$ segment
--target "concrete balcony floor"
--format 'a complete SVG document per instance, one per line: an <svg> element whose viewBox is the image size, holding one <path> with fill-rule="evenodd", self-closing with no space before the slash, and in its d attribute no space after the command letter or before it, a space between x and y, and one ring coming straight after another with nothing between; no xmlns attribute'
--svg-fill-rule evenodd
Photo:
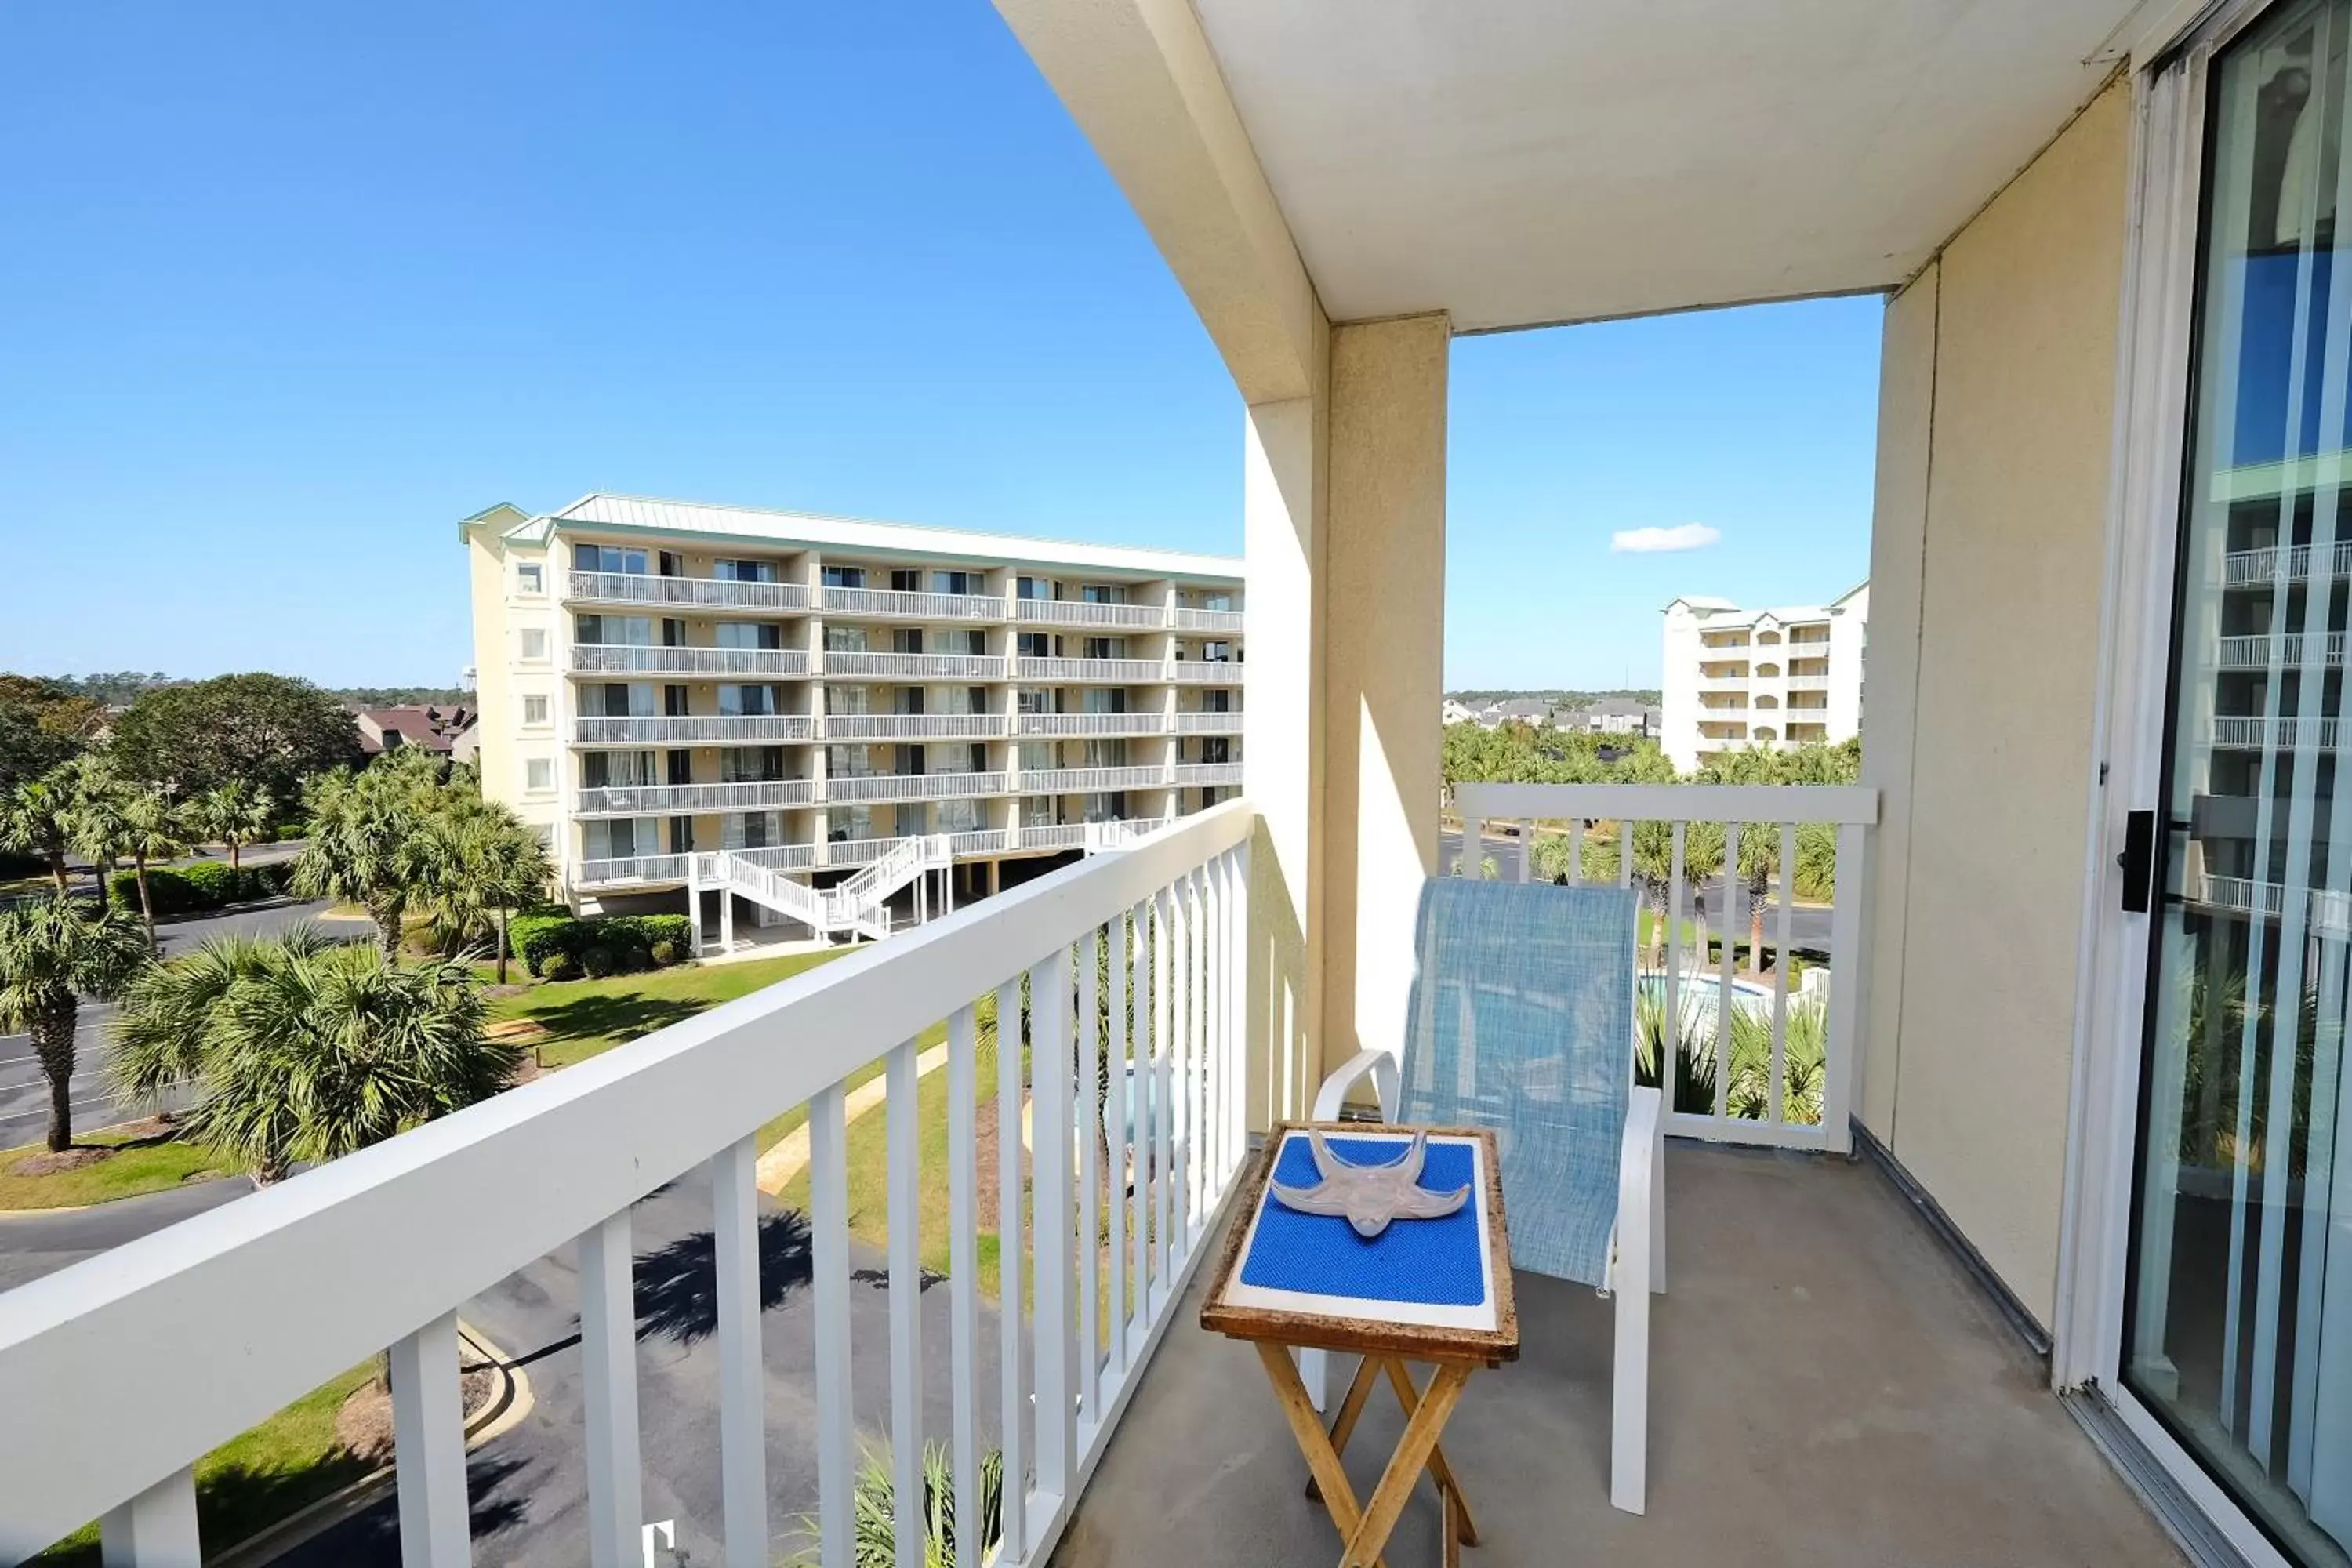
<svg viewBox="0 0 2352 1568"><path fill-rule="evenodd" d="M2021 1565L2179 1563L2177 1549L2050 1393L2044 1369L2015 1338L1969 1276L1874 1169L1832 1159L1675 1143L1668 1153L1669 1288L1654 1310L1648 1514L1634 1518L1608 1505L1611 1304L1588 1289L1522 1273L1517 1277L1523 1352L1517 1363L1475 1375L1444 1439L1483 1537L1462 1559L1481 1568L1566 1564ZM1054 1561L1066 1568L1160 1563L1321 1564L1337 1562L1340 1542L1321 1507L1304 1497L1307 1471L1251 1347L1203 1332L1196 1317L1205 1268L1124 1416ZM1345 1458L1359 1498L1368 1496L1403 1423L1386 1390L1376 1393ZM1438 1503L1424 1479L1385 1554L1395 1568L1439 1562Z"/></svg>

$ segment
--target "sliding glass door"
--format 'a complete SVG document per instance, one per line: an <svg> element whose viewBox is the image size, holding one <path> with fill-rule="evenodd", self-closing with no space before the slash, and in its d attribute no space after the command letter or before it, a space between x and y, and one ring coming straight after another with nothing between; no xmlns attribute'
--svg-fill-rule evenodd
<svg viewBox="0 0 2352 1568"><path fill-rule="evenodd" d="M2352 584L2352 498L2344 494L2352 406L2352 286L2333 279L2340 212L2352 209L2352 163L2345 155L2352 0L2303 0L2273 7L2213 57L2206 76L2205 150L2158 873L2164 899L2154 921L2122 1380L2293 1559L2341 1565L2352 1542L2352 1078L2345 1070L2345 1026L2352 998L2352 774L2344 671L2347 584Z"/></svg>

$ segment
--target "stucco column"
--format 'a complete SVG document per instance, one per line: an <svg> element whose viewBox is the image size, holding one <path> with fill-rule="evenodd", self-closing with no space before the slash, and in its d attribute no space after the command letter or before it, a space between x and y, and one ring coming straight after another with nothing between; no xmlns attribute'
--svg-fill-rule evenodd
<svg viewBox="0 0 2352 1568"><path fill-rule="evenodd" d="M1446 411L1451 322L1442 314L1332 327L1329 357L1328 503L1325 564L1328 603L1324 687L1323 827L1321 1067L1326 1072L1364 1047L1401 1050L1413 964L1412 930L1423 882L1436 871L1440 802L1444 583ZM1267 617L1253 616L1253 637Z"/></svg>

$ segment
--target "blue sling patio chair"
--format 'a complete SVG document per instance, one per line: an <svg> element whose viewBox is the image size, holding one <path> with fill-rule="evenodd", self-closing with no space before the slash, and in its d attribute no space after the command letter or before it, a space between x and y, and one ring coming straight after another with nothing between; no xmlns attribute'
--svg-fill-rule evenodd
<svg viewBox="0 0 2352 1568"><path fill-rule="evenodd" d="M1660 1090L1633 1084L1637 902L1632 889L1558 886L1439 878L1424 883L1414 930L1415 968L1401 1061L1383 1049L1366 1050L1332 1074L1317 1095L1315 1119L1335 1120L1350 1088L1370 1076L1385 1121L1423 1125L1490 1127L1496 1138L1513 1267L1592 1286L1616 1300L1611 1502L1637 1515L1644 1510L1650 1292L1664 1290L1663 1121ZM1320 1354L1307 1370L1313 1389L1328 1369Z"/></svg>

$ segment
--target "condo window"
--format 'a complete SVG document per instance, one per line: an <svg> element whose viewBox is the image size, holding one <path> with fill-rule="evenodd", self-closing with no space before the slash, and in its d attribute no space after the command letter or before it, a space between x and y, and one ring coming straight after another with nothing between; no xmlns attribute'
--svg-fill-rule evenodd
<svg viewBox="0 0 2352 1568"><path fill-rule="evenodd" d="M1128 602L1128 589L1122 584L1089 584L1083 586L1081 592L1082 600L1087 603L1122 605Z"/></svg>
<svg viewBox="0 0 2352 1568"><path fill-rule="evenodd" d="M647 574L647 552L642 549L629 549L584 543L574 544L573 563L576 571L616 574Z"/></svg>
<svg viewBox="0 0 2352 1568"><path fill-rule="evenodd" d="M551 759L543 758L526 759L526 789L534 792L545 792L552 789L552 763Z"/></svg>
<svg viewBox="0 0 2352 1568"><path fill-rule="evenodd" d="M521 631L520 640L520 657L527 660L545 659L548 652L548 641L545 630L539 628L526 628Z"/></svg>
<svg viewBox="0 0 2352 1568"><path fill-rule="evenodd" d="M744 622L719 622L714 627L714 643L718 647L773 650L781 647L781 627L773 623Z"/></svg>
<svg viewBox="0 0 2352 1568"><path fill-rule="evenodd" d="M906 593L918 593L922 591L923 574L919 569L893 569L890 574L892 591Z"/></svg>
<svg viewBox="0 0 2352 1568"><path fill-rule="evenodd" d="M1126 656L1126 639L1122 637L1087 637L1085 642L1085 656L1091 659L1122 658Z"/></svg>
<svg viewBox="0 0 2352 1568"><path fill-rule="evenodd" d="M645 616L580 615L575 617L575 640L584 645L654 646L654 619ZM669 623L666 622L664 630L667 632Z"/></svg>
<svg viewBox="0 0 2352 1568"><path fill-rule="evenodd" d="M765 782L781 780L786 777L783 751L781 746L722 748L719 753L720 781L726 783Z"/></svg>
<svg viewBox="0 0 2352 1568"><path fill-rule="evenodd" d="M714 563L714 575L720 580L752 583L772 583L777 580L775 563L772 562L743 559L719 559Z"/></svg>
<svg viewBox="0 0 2352 1568"><path fill-rule="evenodd" d="M549 721L549 699L542 695L533 695L523 698L523 721L525 724L536 726L548 724Z"/></svg>
<svg viewBox="0 0 2352 1568"><path fill-rule="evenodd" d="M1052 657L1051 639L1050 633L1017 633L1017 652L1020 657L1043 658Z"/></svg>
<svg viewBox="0 0 2352 1568"><path fill-rule="evenodd" d="M978 595L983 591L982 574L964 571L934 571L931 574L931 591L938 594L960 595Z"/></svg>
<svg viewBox="0 0 2352 1568"><path fill-rule="evenodd" d="M1049 600L1054 597L1053 587L1050 580L1038 577L1023 575L1016 578L1015 589L1016 596L1023 599Z"/></svg>
<svg viewBox="0 0 2352 1568"><path fill-rule="evenodd" d="M894 630L892 636L893 651L904 654L921 654L924 650L923 631L917 627L901 627Z"/></svg>
<svg viewBox="0 0 2352 1568"><path fill-rule="evenodd" d="M867 633L865 627L827 624L824 629L824 647L828 651L844 652L862 652L867 650Z"/></svg>
<svg viewBox="0 0 2352 1568"><path fill-rule="evenodd" d="M859 589L865 587L866 574L863 567L850 566L825 566L823 570L823 585L826 587L852 589Z"/></svg>
<svg viewBox="0 0 2352 1568"><path fill-rule="evenodd" d="M543 593L543 570L541 564L535 563L524 563L517 564L516 573L518 592L527 595L538 595Z"/></svg>
<svg viewBox="0 0 2352 1568"><path fill-rule="evenodd" d="M721 684L717 687L718 710L721 716L766 716L776 712L773 687L764 685Z"/></svg>

